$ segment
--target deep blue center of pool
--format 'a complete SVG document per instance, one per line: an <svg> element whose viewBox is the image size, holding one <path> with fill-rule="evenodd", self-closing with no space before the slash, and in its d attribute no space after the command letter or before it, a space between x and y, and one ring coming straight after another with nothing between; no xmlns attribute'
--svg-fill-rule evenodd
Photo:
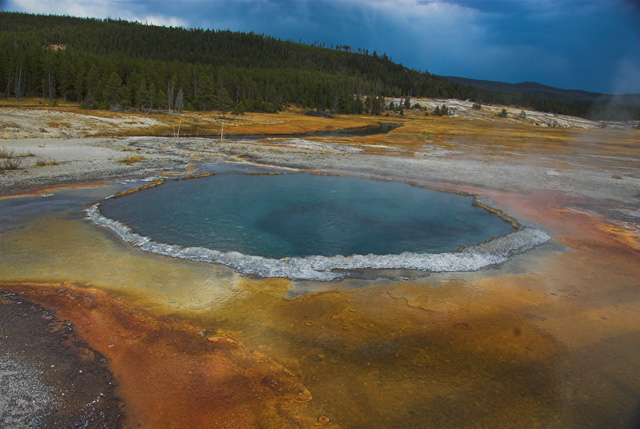
<svg viewBox="0 0 640 429"><path fill-rule="evenodd" d="M100 209L105 216L127 225L140 235L149 237L157 242L225 251L275 258L317 255L327 256L360 254L437 253L452 251L463 245L475 244L513 231L513 227L498 217L472 204L471 197L436 191L406 184L349 177L321 176L306 174L264 175L221 174L195 180L172 181L160 186L118 198L104 201Z"/></svg>

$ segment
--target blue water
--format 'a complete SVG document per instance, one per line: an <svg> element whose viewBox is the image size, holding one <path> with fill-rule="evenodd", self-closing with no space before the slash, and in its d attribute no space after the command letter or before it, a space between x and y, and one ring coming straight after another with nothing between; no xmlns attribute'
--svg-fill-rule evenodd
<svg viewBox="0 0 640 429"><path fill-rule="evenodd" d="M137 233L159 242L190 247L202 247L228 252L232 251L271 258L318 255L326 256L359 254L438 253L452 251L465 244L475 244L513 231L513 227L495 215L472 205L472 197L446 193L395 182L386 182L350 177L319 176L307 174L266 175L221 174L215 176L192 180L167 182L163 185L126 196L104 201L100 209L104 215L129 226Z"/></svg>

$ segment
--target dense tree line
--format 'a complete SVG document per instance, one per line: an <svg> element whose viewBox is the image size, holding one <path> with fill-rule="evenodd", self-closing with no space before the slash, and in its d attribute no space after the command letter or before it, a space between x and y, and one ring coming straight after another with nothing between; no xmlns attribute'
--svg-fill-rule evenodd
<svg viewBox="0 0 640 429"><path fill-rule="evenodd" d="M51 99L62 98L80 102L87 106L103 108L218 110L258 110L273 112L291 103L307 108L315 108L340 113L379 112L379 96L421 95L467 98L474 96L476 90L467 86L449 82L430 74L409 70L393 62L385 55L352 52L344 47L335 50L300 44L251 33L160 27L118 20L83 19L59 16L44 16L16 13L1 13L0 18L0 86L5 97L37 96Z"/></svg>
<svg viewBox="0 0 640 429"><path fill-rule="evenodd" d="M275 112L290 104L339 113L381 113L384 107L383 97L435 97L480 100L486 103L505 103L510 95L494 91L485 91L423 72L408 69L391 61L388 56L340 45L334 49L285 41L254 33L161 27L112 19L87 19L2 12L0 16L0 90L5 98L40 97L53 101L60 98L80 102L83 106L101 108L190 110L253 111ZM519 104L567 114L567 104L547 104L543 101L521 98L506 104ZM584 113L570 105L572 114Z"/></svg>

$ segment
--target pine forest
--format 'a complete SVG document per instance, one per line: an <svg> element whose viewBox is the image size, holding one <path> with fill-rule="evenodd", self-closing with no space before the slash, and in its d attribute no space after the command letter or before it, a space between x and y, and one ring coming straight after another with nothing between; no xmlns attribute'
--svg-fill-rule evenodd
<svg viewBox="0 0 640 429"><path fill-rule="evenodd" d="M0 17L0 89L4 98L39 97L52 104L57 100L74 101L87 108L137 110L188 110L232 112L236 115L246 111L276 112L290 105L333 113L381 114L385 107L384 97L423 97L469 99L475 102L514 105L550 112L586 117L593 116L596 100L558 97L534 93L515 93L475 87L443 78L425 71L412 70L393 62L386 54L345 46L323 46L320 42L312 45L281 40L260 34L197 29L169 28L112 19L88 19L1 12ZM623 111L626 120L640 114L635 106Z"/></svg>

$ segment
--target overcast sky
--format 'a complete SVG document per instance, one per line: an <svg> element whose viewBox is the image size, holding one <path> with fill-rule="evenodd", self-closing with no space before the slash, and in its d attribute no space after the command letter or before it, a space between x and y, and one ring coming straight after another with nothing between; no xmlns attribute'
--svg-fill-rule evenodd
<svg viewBox="0 0 640 429"><path fill-rule="evenodd" d="M424 70L437 74L511 82L533 81L562 88L611 93L640 93L640 0L495 0L491 1L469 0L430 1L410 0L329 1L325 0L12 0L0 0L2 10L103 18L107 17L141 21L161 25L251 31L294 41L312 42L319 41L329 45L347 45L389 55L393 60L413 69Z"/></svg>

